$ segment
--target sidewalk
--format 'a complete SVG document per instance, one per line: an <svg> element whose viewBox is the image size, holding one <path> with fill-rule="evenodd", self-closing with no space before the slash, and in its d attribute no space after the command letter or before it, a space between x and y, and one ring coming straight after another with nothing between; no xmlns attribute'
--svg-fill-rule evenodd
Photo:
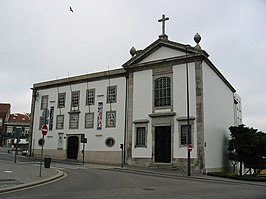
<svg viewBox="0 0 266 199"><path fill-rule="evenodd" d="M18 162L16 163L9 161L0 160L0 193L1 193L24 188L40 184L54 180L63 176L64 174L63 172L50 168L45 168L42 164L42 168L41 177L40 176L40 165L37 164L32 162Z"/></svg>

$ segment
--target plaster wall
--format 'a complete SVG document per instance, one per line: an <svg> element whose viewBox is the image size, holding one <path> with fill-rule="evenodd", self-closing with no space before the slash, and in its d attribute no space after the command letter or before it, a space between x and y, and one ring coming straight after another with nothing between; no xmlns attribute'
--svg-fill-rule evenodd
<svg viewBox="0 0 266 199"><path fill-rule="evenodd" d="M205 140L205 153L206 167L207 171L216 168L230 167L230 162L228 161L226 156L228 152L227 151L229 135L229 127L234 124L234 101L233 92L229 88L205 62L203 62L203 75L204 111L204 118Z"/></svg>
<svg viewBox="0 0 266 199"><path fill-rule="evenodd" d="M184 52L178 51L170 48L164 47L160 47L160 48L156 50L156 51L140 62L141 63L146 63L152 61L164 59L178 56L184 56L185 54Z"/></svg>
<svg viewBox="0 0 266 199"><path fill-rule="evenodd" d="M186 64L179 65L173 66L173 110L176 114L174 122L175 122L174 129L174 139L173 158L187 158L187 146L181 146L180 137L181 131L180 133L179 123L184 121L187 116L187 106L186 73ZM190 117L196 118L196 102L195 79L195 63L188 63L189 75L189 98L190 114L189 112ZM191 124L193 124L193 134L192 141L193 149L191 153L192 158L197 158L197 132L196 123L195 119L190 121ZM178 120L183 117L183 121Z"/></svg>
<svg viewBox="0 0 266 199"><path fill-rule="evenodd" d="M116 128L106 128L106 111L110 111L110 104L106 104L106 98L107 88L109 85L109 80L93 81L95 82L81 83L71 85L72 91L80 91L79 112L79 129L69 129L69 115L71 100L70 86L63 86L58 88L56 87L42 90L38 90L39 96L37 101L36 101L34 122L33 129L33 146L37 149L42 148L38 145L38 141L42 136L41 131L39 128L40 116L42 115L41 104L41 96L49 95L48 103L48 107L54 106L53 129L47 132L49 133L45 137L45 144L44 149L57 149L58 133L63 133L64 138L63 141L63 150L66 150L66 140L68 134L74 135L84 133L87 138L88 142L85 146L85 151L121 151L120 144L124 142L125 104L126 82L125 77L110 79L110 86L117 85L117 102L111 104L111 108L116 111ZM86 101L86 92L87 88L91 89L95 89L95 104L90 106L90 112L94 112L94 127L89 129L85 128L85 113L89 113L89 106L86 106L85 99ZM58 90L60 94L66 92L65 108L61 108L61 114L64 115L64 129L60 130L56 130L56 116L60 114L60 111L57 107ZM98 102L103 102L103 115L102 122L103 120L102 130L97 130ZM115 145L112 147L108 147L104 144L107 137L113 137L115 140Z"/></svg>
<svg viewBox="0 0 266 199"><path fill-rule="evenodd" d="M144 70L146 71L135 72L134 75L134 80L133 101L133 121L147 120L149 121L147 124L148 128L147 135L147 146L145 147L135 147L136 137L136 135L134 123L132 125L133 133L132 138L133 136L132 145L132 157L135 158L151 158L152 154L152 133L151 135L152 128L151 123L151 119L149 116L150 113L152 113L152 89L153 91L152 84L152 70Z"/></svg>

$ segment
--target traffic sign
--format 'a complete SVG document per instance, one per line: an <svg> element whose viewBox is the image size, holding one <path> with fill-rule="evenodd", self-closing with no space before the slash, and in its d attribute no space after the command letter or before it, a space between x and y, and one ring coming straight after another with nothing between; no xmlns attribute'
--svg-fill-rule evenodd
<svg viewBox="0 0 266 199"><path fill-rule="evenodd" d="M187 149L190 153L191 152L193 148L192 145L193 144L189 144L187 147Z"/></svg>
<svg viewBox="0 0 266 199"><path fill-rule="evenodd" d="M45 136L48 132L48 125L46 124L45 123L42 127L42 134Z"/></svg>
<svg viewBox="0 0 266 199"><path fill-rule="evenodd" d="M45 140L41 138L38 140L38 145L40 146L44 146L45 142Z"/></svg>

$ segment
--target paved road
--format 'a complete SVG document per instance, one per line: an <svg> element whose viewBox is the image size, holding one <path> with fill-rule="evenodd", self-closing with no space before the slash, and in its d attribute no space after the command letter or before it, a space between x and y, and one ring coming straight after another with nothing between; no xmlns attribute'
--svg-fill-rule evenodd
<svg viewBox="0 0 266 199"><path fill-rule="evenodd" d="M196 176L186 177L178 175L174 172L148 169L133 167L129 167L121 168L113 166L87 164L83 165L79 163L75 163L67 164L64 162L52 162L52 168L47 170L47 173L56 171L56 169L66 172L68 176L62 180L41 186L15 192L0 194L1 199L49 199L58 199L62 198L66 199L99 198L143 198L147 199L166 198L177 198L188 199L192 198L217 199L229 199L234 198L249 199L266 199L266 183L241 182L233 180L228 180L206 176ZM31 168L37 168L34 162L25 162L21 157L18 169L22 169L27 173L31 174L33 178L37 176L35 171L30 171L24 170L26 167ZM0 157L5 157L0 163L2 168L4 165L2 162L10 162L11 155L9 159L3 153ZM12 177L19 179L19 172ZM17 180L22 181L27 179ZM30 164L32 165L23 165L25 164Z"/></svg>
<svg viewBox="0 0 266 199"><path fill-rule="evenodd" d="M266 185L257 185L245 184L233 181L231 182L190 177L170 176L161 176L151 173L152 174L123 170L116 168L97 167L78 165L55 164L56 167L61 169L68 173L68 177L51 184L17 192L0 195L1 199L37 199L57 199L61 198L65 199L102 198L143 198L147 199L168 198L175 198L190 199L194 198L211 199L228 199L232 198L251 199L266 199Z"/></svg>

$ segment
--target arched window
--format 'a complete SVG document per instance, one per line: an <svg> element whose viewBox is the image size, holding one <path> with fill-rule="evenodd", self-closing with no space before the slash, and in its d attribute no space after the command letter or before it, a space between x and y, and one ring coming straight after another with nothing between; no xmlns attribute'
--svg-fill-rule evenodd
<svg viewBox="0 0 266 199"><path fill-rule="evenodd" d="M168 77L161 77L157 79L156 78L155 83L154 91L155 107L171 106L171 87L170 78Z"/></svg>

